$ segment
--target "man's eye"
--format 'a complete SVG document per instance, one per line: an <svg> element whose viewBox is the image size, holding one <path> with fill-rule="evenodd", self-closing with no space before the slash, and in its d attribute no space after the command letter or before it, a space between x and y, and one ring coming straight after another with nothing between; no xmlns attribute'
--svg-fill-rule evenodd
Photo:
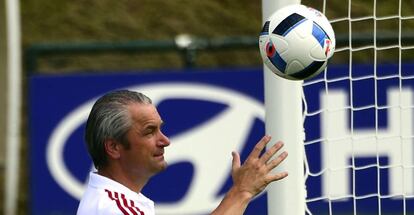
<svg viewBox="0 0 414 215"><path fill-rule="evenodd" d="M149 135L154 133L155 131L155 129L147 129L144 131L144 135Z"/></svg>

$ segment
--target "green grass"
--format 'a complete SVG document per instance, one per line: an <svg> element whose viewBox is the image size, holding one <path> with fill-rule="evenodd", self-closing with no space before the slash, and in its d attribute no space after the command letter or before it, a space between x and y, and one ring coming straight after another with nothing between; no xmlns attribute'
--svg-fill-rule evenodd
<svg viewBox="0 0 414 215"><path fill-rule="evenodd" d="M241 0L214 0L204 1L182 0L167 1L163 0L145 0L131 1L125 0L115 1L101 0L79 1L62 1L38 0L36 1L22 1L23 43L25 47L38 43L50 43L91 42L100 41L109 42L139 40L169 40L180 34L187 34L203 38L218 38L228 36L257 36L261 28L261 6L260 1ZM161 68L170 67L182 69L183 65L180 53L160 53L148 55L132 55L106 53L97 55L55 56L43 59L39 66L42 71L50 72L69 72L73 70L92 69L120 69ZM202 57L200 65L206 67L211 67L231 65L260 65L261 61L257 49L252 49L243 54L237 54L238 50L228 52L225 58L222 54L212 53ZM223 62L224 58L229 60Z"/></svg>
<svg viewBox="0 0 414 215"><path fill-rule="evenodd" d="M22 13L23 47L26 48L33 44L42 43L103 42L113 42L137 40L170 40L180 34L188 34L202 38L220 38L232 36L242 36L257 37L262 25L261 1L239 0L211 0L205 1L183 0L143 0L131 1L125 0L115 1L101 0L79 1L62 1L38 0L36 1L22 1ZM65 73L82 70L116 70L172 68L184 68L180 52L160 52L155 54L128 54L112 53L69 55L54 55L39 59L39 68L41 72L52 73ZM329 19L341 19L350 15L354 18L373 16L380 18L397 15L410 16L414 14L414 3L409 0L403 0L400 13L397 2L383 1L376 1L376 10L374 11L374 0L354 0L348 5L348 1L334 0L329 1L324 5L322 0L305 0L301 3L325 12ZM235 49L222 52L198 52L195 64L201 67L258 66L262 64L257 47L246 50ZM368 19L350 23L346 20L333 23L334 30L338 36L344 36L346 40L350 29L354 35L362 33L370 38L374 37L374 29L380 36L384 30L397 38L400 19L394 18L380 20ZM377 62L392 63L398 61L398 52L386 50L375 53L371 49L353 53L353 63L372 63L377 56ZM414 20L402 20L401 24L403 28L402 34L406 34L414 28ZM332 59L332 63L349 63L349 53L342 55L338 54ZM413 51L406 50L401 53L404 60L411 60L414 56ZM377 42L378 47L387 45ZM353 48L358 48L363 45L354 45ZM373 42L364 45L373 45Z"/></svg>

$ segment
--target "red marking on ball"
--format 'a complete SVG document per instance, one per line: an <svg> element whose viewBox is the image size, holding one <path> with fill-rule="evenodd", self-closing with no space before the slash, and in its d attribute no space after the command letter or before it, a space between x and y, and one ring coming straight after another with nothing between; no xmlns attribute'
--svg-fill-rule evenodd
<svg viewBox="0 0 414 215"><path fill-rule="evenodd" d="M327 39L325 41L325 47L326 45L325 51L325 55L328 56L331 50L330 45L331 47L331 40Z"/></svg>
<svg viewBox="0 0 414 215"><path fill-rule="evenodd" d="M275 54L276 50L274 46L271 42L268 42L266 45L266 52L268 57L273 57Z"/></svg>

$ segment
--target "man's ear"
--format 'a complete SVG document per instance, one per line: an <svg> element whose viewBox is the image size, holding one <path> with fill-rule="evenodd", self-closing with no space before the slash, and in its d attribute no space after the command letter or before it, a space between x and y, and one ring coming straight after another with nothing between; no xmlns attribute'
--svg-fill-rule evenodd
<svg viewBox="0 0 414 215"><path fill-rule="evenodd" d="M120 145L116 140L112 139L106 139L104 143L105 150L109 158L114 159L118 159L120 156L120 150L121 146Z"/></svg>

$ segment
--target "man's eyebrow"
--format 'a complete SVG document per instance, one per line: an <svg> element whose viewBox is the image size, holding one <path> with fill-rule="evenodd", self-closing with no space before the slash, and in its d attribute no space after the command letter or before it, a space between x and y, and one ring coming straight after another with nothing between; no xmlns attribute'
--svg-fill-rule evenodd
<svg viewBox="0 0 414 215"><path fill-rule="evenodd" d="M149 123L144 125L143 128L147 129L148 128L152 128L161 127L165 124L164 121L161 121L159 124L154 122Z"/></svg>

